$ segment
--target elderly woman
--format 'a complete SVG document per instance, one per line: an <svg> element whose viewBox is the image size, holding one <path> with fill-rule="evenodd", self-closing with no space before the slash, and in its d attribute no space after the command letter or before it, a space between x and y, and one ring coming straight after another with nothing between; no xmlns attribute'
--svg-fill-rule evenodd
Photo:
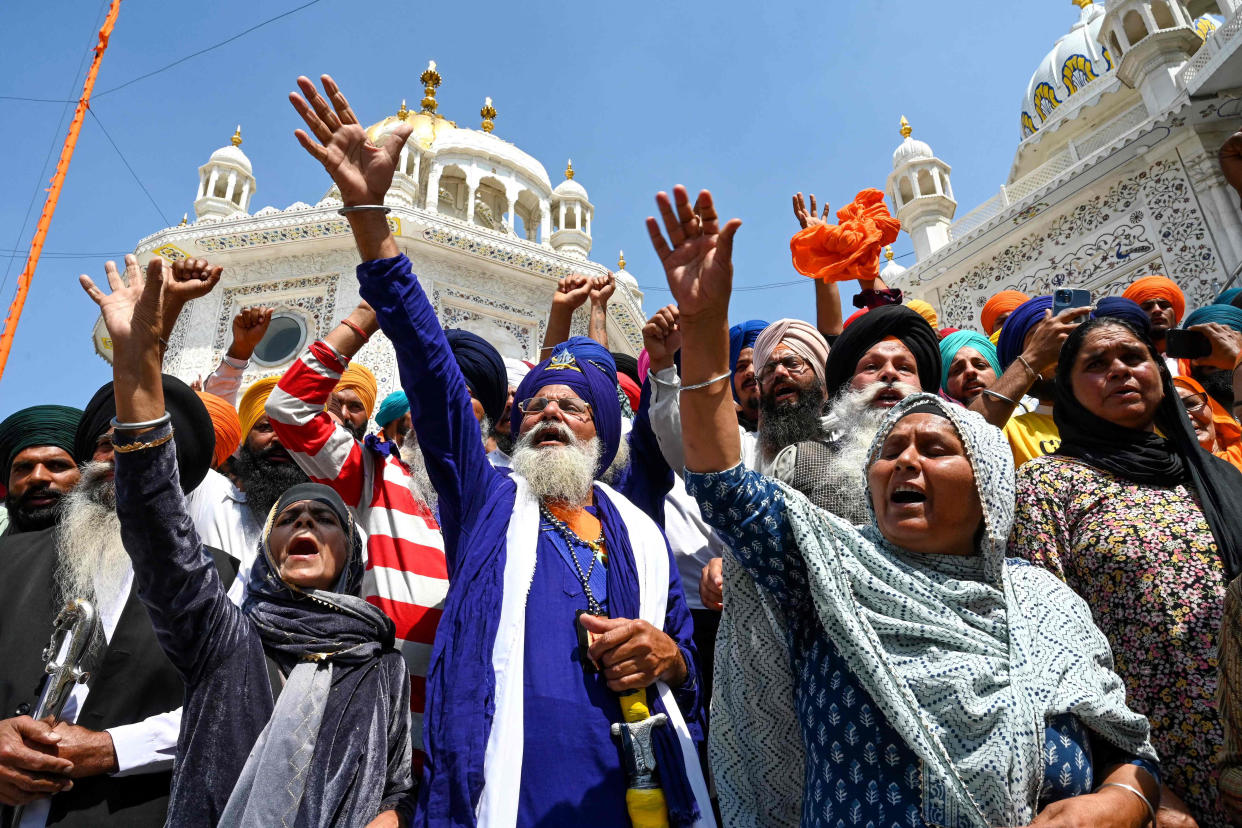
<svg viewBox="0 0 1242 828"><path fill-rule="evenodd" d="M1161 825L1191 824L1186 812L1203 827L1228 824L1216 807L1212 760L1223 737L1215 708L1217 645L1226 582L1238 574L1242 553L1242 525L1237 518L1237 504L1242 503L1242 475L1201 448L1167 371L1149 339L1126 321L1100 318L1084 324L1067 339L1058 360L1054 414L1063 442L1058 452L1023 465L1017 475L1017 511L1010 551L1051 570L1085 598L1110 642L1132 706L1151 720L1153 742L1162 760L1166 784L1176 796L1166 796Z"/></svg>
<svg viewBox="0 0 1242 828"><path fill-rule="evenodd" d="M914 394L892 408L875 439L866 467L872 522L858 528L810 504L801 494L743 467L727 384L727 313L732 274L730 257L737 219L721 228L709 193L702 192L694 209L679 186L675 206L663 192L657 198L671 245L652 218L647 224L682 315L684 374L682 412L687 486L738 561L781 608L802 744L767 744L765 755L713 763L726 824L766 824L732 797L736 777L757 773L783 756L806 755L800 821L803 826L838 824L977 826L1051 825L1142 826L1153 820L1158 781L1145 719L1128 709L1105 642L1081 599L1045 572L1003 557L1012 517L1012 460L1003 436L979 417L928 394Z"/></svg>
<svg viewBox="0 0 1242 828"><path fill-rule="evenodd" d="M1242 470L1242 430L1234 419L1226 413L1223 406L1209 396L1203 386L1192 377L1177 376L1172 378L1173 385L1189 417L1199 444L1205 450Z"/></svg>
<svg viewBox="0 0 1242 828"><path fill-rule="evenodd" d="M228 599L211 559L195 533L179 487L173 431L165 414L157 335L164 278L157 258L145 278L133 278L127 287L110 266L111 295L106 295L83 275L83 286L100 307L114 345L116 500L125 548L132 558L138 594L148 610L160 644L185 683L185 699L167 823L178 826L394 826L407 823L413 811L411 764L409 677L401 654L393 649L394 626L382 612L359 597L364 567L360 535L340 497L327 487L307 483L286 490L269 513L242 610Z"/></svg>
<svg viewBox="0 0 1242 828"><path fill-rule="evenodd" d="M941 339L939 343L942 367L941 391L953 400L963 405L968 405L986 389L993 384L1001 373L1000 363L996 348L987 337L974 331L958 330Z"/></svg>

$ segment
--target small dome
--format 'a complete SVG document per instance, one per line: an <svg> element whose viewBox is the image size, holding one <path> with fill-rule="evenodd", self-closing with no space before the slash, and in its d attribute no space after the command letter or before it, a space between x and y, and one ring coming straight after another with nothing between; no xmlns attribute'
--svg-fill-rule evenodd
<svg viewBox="0 0 1242 828"><path fill-rule="evenodd" d="M891 287L899 277L901 277L908 269L894 261L894 255L891 245L885 248L884 254L887 261L880 273L881 278Z"/></svg>
<svg viewBox="0 0 1242 828"><path fill-rule="evenodd" d="M583 186L574 180L575 173L572 166L572 160L570 160L565 171L566 179L556 186L553 191L553 196L568 197L575 197L585 200L589 200L587 192Z"/></svg>
<svg viewBox="0 0 1242 828"><path fill-rule="evenodd" d="M934 153L927 143L912 138L912 127L903 115L900 122L900 132L904 140L893 153L893 164L894 170L909 161L924 159L930 159L934 157Z"/></svg>
<svg viewBox="0 0 1242 828"><path fill-rule="evenodd" d="M1021 110L1021 134L1023 139L1035 133L1052 114L1054 110L1092 81L1114 70L1113 57L1097 40L1105 14L1103 7L1088 0L1073 0L1082 7L1080 17L1068 33L1060 38L1039 65L1028 84Z"/></svg>
<svg viewBox="0 0 1242 828"><path fill-rule="evenodd" d="M248 158L240 148L242 141L240 125L238 126L229 145L222 147L214 152L209 159L209 163L221 163L241 167L247 175L253 175L252 166Z"/></svg>
<svg viewBox="0 0 1242 828"><path fill-rule="evenodd" d="M429 149L436 140L457 129L455 123L437 115L408 111L403 100L402 106L396 115L389 116L381 121L367 128L366 132L369 139L373 144L379 145L383 143L385 137L402 122L409 124L414 128L410 138L424 149Z"/></svg>

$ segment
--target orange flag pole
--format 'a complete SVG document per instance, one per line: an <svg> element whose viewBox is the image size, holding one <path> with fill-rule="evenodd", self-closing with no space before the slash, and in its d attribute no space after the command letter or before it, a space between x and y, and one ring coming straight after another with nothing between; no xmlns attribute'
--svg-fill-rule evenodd
<svg viewBox="0 0 1242 828"><path fill-rule="evenodd" d="M79 100L55 170L31 245L25 266L19 278L16 295L11 303L0 340L0 378L2 378L17 327L64 182L79 136L102 59L119 13L121 0L112 0L107 17L99 33L99 43L94 49L95 55L86 77L82 94Z"/></svg>

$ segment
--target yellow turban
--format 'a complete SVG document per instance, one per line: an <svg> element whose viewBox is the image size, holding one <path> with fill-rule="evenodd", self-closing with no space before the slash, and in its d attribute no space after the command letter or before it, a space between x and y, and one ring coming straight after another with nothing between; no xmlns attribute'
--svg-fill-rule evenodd
<svg viewBox="0 0 1242 828"><path fill-rule="evenodd" d="M279 378L273 376L256 381L245 392L238 406L238 413L241 429L241 442L245 442L251 430L258 421L266 415L265 406L268 399Z"/></svg>
<svg viewBox="0 0 1242 828"><path fill-rule="evenodd" d="M938 316L933 306L925 301L917 299L911 299L905 303L907 307L913 310L925 319L933 329L938 329Z"/></svg>
<svg viewBox="0 0 1242 828"><path fill-rule="evenodd" d="M377 380L370 370L356 362L351 362L342 374L336 386L336 390L350 389L357 393L367 413L368 418L372 416L376 402L377 392Z"/></svg>
<svg viewBox="0 0 1242 828"><path fill-rule="evenodd" d="M1002 327L998 327L989 337L989 339L995 347L997 345L1002 331Z"/></svg>

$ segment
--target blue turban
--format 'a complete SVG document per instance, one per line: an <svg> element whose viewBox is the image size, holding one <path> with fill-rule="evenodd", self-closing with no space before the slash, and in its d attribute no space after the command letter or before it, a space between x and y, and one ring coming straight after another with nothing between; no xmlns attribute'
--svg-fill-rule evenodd
<svg viewBox="0 0 1242 828"><path fill-rule="evenodd" d="M386 396L381 403L374 416L375 421L382 427L386 426L401 417L409 411L409 403L405 391L397 390Z"/></svg>
<svg viewBox="0 0 1242 828"><path fill-rule="evenodd" d="M729 368L730 372L736 371L736 366L742 350L753 347L760 333L770 324L766 321L755 319L751 319L733 326L729 329ZM731 382L730 385L734 399L739 400L736 391Z"/></svg>
<svg viewBox="0 0 1242 828"><path fill-rule="evenodd" d="M1225 290L1218 295L1214 300L1214 304L1225 305L1230 305L1237 296L1242 295L1242 287L1234 287Z"/></svg>
<svg viewBox="0 0 1242 828"><path fill-rule="evenodd" d="M969 347L975 350L985 358L998 377L1002 372L996 348L986 336L975 331L967 330L959 330L940 340L939 345L942 366L941 379L941 389L947 394L950 365L960 349L964 347Z"/></svg>
<svg viewBox="0 0 1242 828"><path fill-rule="evenodd" d="M1145 335L1150 336L1150 319L1149 314L1143 311L1142 307L1132 300L1122 297L1109 296L1097 299L1092 317L1097 318L1104 317L1121 319L1129 323Z"/></svg>
<svg viewBox="0 0 1242 828"><path fill-rule="evenodd" d="M455 329L445 329L445 336L472 396L480 402L487 417L494 423L499 421L508 398L508 387L507 370L502 358L495 348L480 336L465 330Z"/></svg>
<svg viewBox="0 0 1242 828"><path fill-rule="evenodd" d="M1001 329L1001 334L997 344L997 351L1002 367L1007 368L1022 353L1027 335L1036 324L1043 319L1046 311L1051 309L1053 300L1049 294L1031 298L1017 307L1005 321Z"/></svg>
<svg viewBox="0 0 1242 828"><path fill-rule="evenodd" d="M1189 328L1196 325L1212 323L1220 323L1242 333L1242 310L1229 304L1213 304L1199 308L1188 315L1183 322L1182 328Z"/></svg>
<svg viewBox="0 0 1242 828"><path fill-rule="evenodd" d="M511 412L511 427L514 438L518 436L523 416L516 403L531 398L541 388L552 385L563 385L572 389L580 398L589 403L597 435L603 447L596 473L597 478L611 465L616 455L621 437L621 410L617 395L616 369L609 352L597 343L585 337L575 337L557 346L550 358L541 362L527 374L515 394L515 403Z"/></svg>

